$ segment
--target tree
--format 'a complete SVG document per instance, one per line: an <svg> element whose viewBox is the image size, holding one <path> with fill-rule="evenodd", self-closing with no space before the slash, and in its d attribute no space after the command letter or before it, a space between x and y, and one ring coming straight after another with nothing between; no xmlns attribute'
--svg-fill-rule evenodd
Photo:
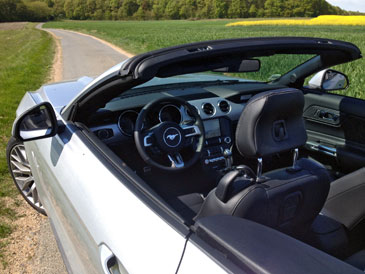
<svg viewBox="0 0 365 274"><path fill-rule="evenodd" d="M22 1L18 1L16 4L16 20L25 20L22 18L28 18L28 11L26 6Z"/></svg>
<svg viewBox="0 0 365 274"><path fill-rule="evenodd" d="M257 17L261 18L265 16L265 12L264 8L259 8L257 12L256 18Z"/></svg>
<svg viewBox="0 0 365 274"><path fill-rule="evenodd" d="M117 20L118 18L118 11L119 9L122 5L122 1L118 0L110 0L109 5L109 9L111 13L111 16L112 20Z"/></svg>
<svg viewBox="0 0 365 274"><path fill-rule="evenodd" d="M53 11L53 13L54 17L59 18L64 18L65 16L65 9L64 11L65 0L54 0Z"/></svg>
<svg viewBox="0 0 365 274"><path fill-rule="evenodd" d="M249 10L249 13L250 17L256 17L257 15L257 9L255 4L252 4Z"/></svg>
<svg viewBox="0 0 365 274"><path fill-rule="evenodd" d="M247 17L248 12L247 10L246 1L244 0L232 0L231 4L228 10L228 17L233 18L240 18Z"/></svg>
<svg viewBox="0 0 365 274"><path fill-rule="evenodd" d="M136 19L140 20L153 19L178 19L201 18L221 18L264 17L281 17L302 16L311 17L323 14L355 14L353 13L344 11L337 7L332 6L324 0L216 0L0 0L0 21L33 20L47 20L55 18L111 20L128 19Z"/></svg>
<svg viewBox="0 0 365 274"><path fill-rule="evenodd" d="M166 7L165 12L168 18L171 19L179 19L179 5L178 1L169 1Z"/></svg>
<svg viewBox="0 0 365 274"><path fill-rule="evenodd" d="M223 18L227 17L228 5L226 0L214 0L215 16L217 18Z"/></svg>
<svg viewBox="0 0 365 274"><path fill-rule="evenodd" d="M21 3L20 2L20 0L16 1L12 0L0 0L0 22L4 22L17 20L17 4Z"/></svg>
<svg viewBox="0 0 365 274"><path fill-rule="evenodd" d="M195 12L197 8L196 4L197 4L195 0L182 0L180 3L180 7L179 18L181 19L194 18L195 16Z"/></svg>
<svg viewBox="0 0 365 274"><path fill-rule="evenodd" d="M168 1L166 0L155 0L153 5L152 8L152 12L153 18L158 19L162 19L165 15L165 10L168 3Z"/></svg>
<svg viewBox="0 0 365 274"><path fill-rule="evenodd" d="M278 17L282 16L282 13L285 5L283 4L284 0L267 0L265 3L264 8L265 6L265 15L268 17Z"/></svg>
<svg viewBox="0 0 365 274"><path fill-rule="evenodd" d="M87 19L87 4L86 0L74 0L73 7L74 7L73 12L73 18L75 19L79 19L83 20Z"/></svg>
<svg viewBox="0 0 365 274"><path fill-rule="evenodd" d="M64 9L66 18L72 19L73 17L73 5L72 0L66 0L64 4Z"/></svg>
<svg viewBox="0 0 365 274"><path fill-rule="evenodd" d="M196 3L202 8L198 10L197 15L198 18L206 18L210 19L211 18L215 18L215 7L213 1L214 0L202 0Z"/></svg>
<svg viewBox="0 0 365 274"><path fill-rule="evenodd" d="M123 2L122 9L122 13L124 18L128 18L132 17L134 13L138 10L139 7L136 1L137 0L124 0Z"/></svg>
<svg viewBox="0 0 365 274"><path fill-rule="evenodd" d="M49 8L45 2L37 1L33 1L35 2L26 2L25 4L27 11L27 16L29 21L36 21L40 22L42 21L46 21L50 18L52 14L52 10Z"/></svg>
<svg viewBox="0 0 365 274"><path fill-rule="evenodd" d="M133 16L135 18L141 20L141 19L144 20L151 18L152 14L151 15L152 3L148 0L140 0L136 3L140 6L139 7L137 11Z"/></svg>

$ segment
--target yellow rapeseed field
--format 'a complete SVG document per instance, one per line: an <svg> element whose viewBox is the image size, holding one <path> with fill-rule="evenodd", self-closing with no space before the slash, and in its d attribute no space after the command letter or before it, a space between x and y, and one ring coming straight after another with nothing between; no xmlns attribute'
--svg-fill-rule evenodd
<svg viewBox="0 0 365 274"><path fill-rule="evenodd" d="M315 18L309 19L281 19L267 20L247 21L243 21L232 23L227 24L226 26L241 26L264 25L365 25L365 16L350 16L328 15L324 15Z"/></svg>

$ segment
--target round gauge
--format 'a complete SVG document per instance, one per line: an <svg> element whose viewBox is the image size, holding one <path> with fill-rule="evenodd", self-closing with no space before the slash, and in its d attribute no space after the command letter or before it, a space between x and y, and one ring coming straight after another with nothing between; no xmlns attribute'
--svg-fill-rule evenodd
<svg viewBox="0 0 365 274"><path fill-rule="evenodd" d="M127 110L122 113L121 114L118 119L118 126L120 130L124 135L128 136L132 136L134 131L135 125L138 115L139 114L135 111L131 110Z"/></svg>
<svg viewBox="0 0 365 274"><path fill-rule="evenodd" d="M177 106L169 104L162 107L159 113L159 118L160 122L173 122L178 123L178 124L182 122L182 115L179 108Z"/></svg>

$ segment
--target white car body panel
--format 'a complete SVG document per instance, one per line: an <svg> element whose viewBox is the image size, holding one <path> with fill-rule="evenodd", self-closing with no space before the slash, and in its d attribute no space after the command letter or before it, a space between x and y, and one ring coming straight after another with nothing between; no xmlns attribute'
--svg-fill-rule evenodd
<svg viewBox="0 0 365 274"><path fill-rule="evenodd" d="M121 183L85 145L76 134L72 134L71 140L62 140L59 136L25 143L29 155L32 168L37 181L37 186L46 210L52 218L56 232L62 243L66 257L72 269L79 269L78 273L102 273L98 251L98 246L103 243L110 248L129 273L175 273L182 254L185 242L184 236L178 233L143 203ZM51 155L52 162L46 160ZM81 179L80 174L84 174Z"/></svg>
<svg viewBox="0 0 365 274"><path fill-rule="evenodd" d="M222 268L213 260L208 256L199 248L194 244L189 241L186 246L186 247L183 259L179 269L179 274L203 273L210 274L222 274L227 272Z"/></svg>

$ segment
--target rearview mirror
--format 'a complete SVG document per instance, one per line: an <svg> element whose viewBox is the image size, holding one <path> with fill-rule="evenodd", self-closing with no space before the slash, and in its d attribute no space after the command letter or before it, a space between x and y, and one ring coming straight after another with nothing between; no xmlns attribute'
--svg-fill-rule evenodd
<svg viewBox="0 0 365 274"><path fill-rule="evenodd" d="M215 69L212 71L217 72L255 72L260 70L261 64L260 60L256 59L249 59L245 60L240 61L242 62L237 62L237 64L233 64L227 67L226 67Z"/></svg>
<svg viewBox="0 0 365 274"><path fill-rule="evenodd" d="M312 88L317 89L321 89L326 91L337 90L341 90L345 89L349 86L349 82L348 77L344 74L335 70L330 69L326 69L321 71L314 75L314 76L309 82L309 87Z"/></svg>
<svg viewBox="0 0 365 274"><path fill-rule="evenodd" d="M58 129L57 120L53 109L50 103L46 102L37 105L28 110L18 117L18 118L15 122L13 130L13 136L18 139L22 141L27 141L50 137L55 135Z"/></svg>

